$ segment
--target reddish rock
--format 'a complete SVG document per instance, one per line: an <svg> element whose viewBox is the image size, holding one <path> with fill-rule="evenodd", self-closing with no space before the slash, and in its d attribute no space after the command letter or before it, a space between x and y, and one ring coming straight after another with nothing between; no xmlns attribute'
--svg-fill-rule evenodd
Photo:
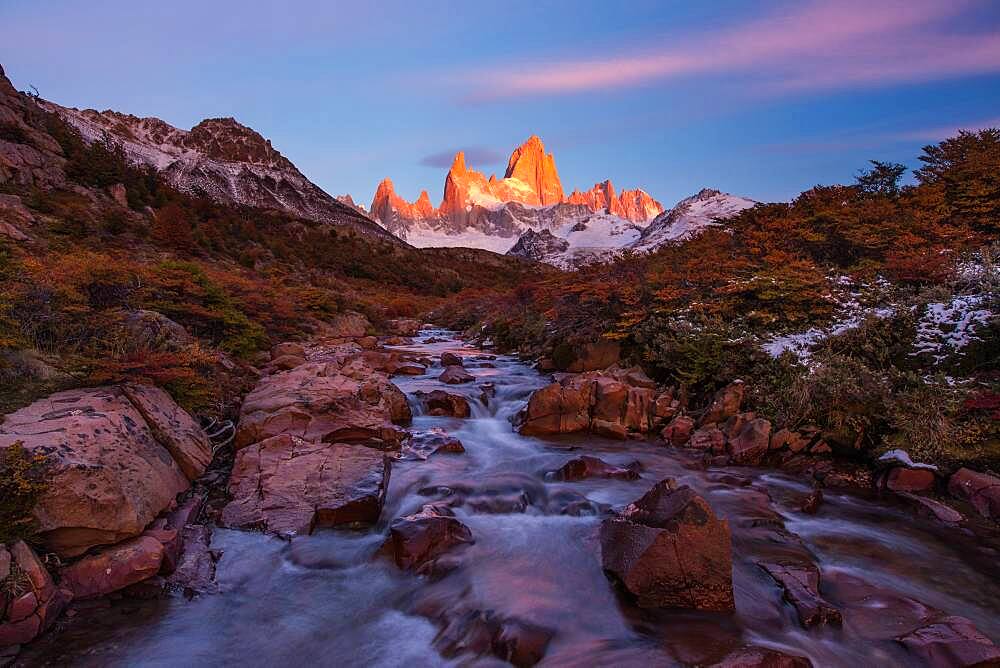
<svg viewBox="0 0 1000 668"><path fill-rule="evenodd" d="M535 436L577 432L586 430L590 424L590 408L594 391L594 382L580 382L575 379L565 385L558 383L553 383L536 391L532 394L524 411L520 418L520 434Z"/></svg>
<svg viewBox="0 0 1000 668"><path fill-rule="evenodd" d="M674 417L680 408L679 402L673 397L673 393L669 390L661 393L655 396L653 410L654 417L661 421L665 421Z"/></svg>
<svg viewBox="0 0 1000 668"><path fill-rule="evenodd" d="M1000 478L983 473L976 472L966 468L961 468L951 476L948 482L948 492L957 498L970 502L973 506L982 516L996 520L1000 520Z"/></svg>
<svg viewBox="0 0 1000 668"><path fill-rule="evenodd" d="M429 431L412 433L405 446L406 451L419 459L425 459L434 454L457 454L464 453L465 449L460 440L451 436L439 429Z"/></svg>
<svg viewBox="0 0 1000 668"><path fill-rule="evenodd" d="M402 362L396 366L391 373L391 375L422 375L427 372L427 367L414 362Z"/></svg>
<svg viewBox="0 0 1000 668"><path fill-rule="evenodd" d="M629 397L629 387L624 383L610 377L602 376L595 379L594 384L594 400L591 413L594 420L599 420L614 423L622 423Z"/></svg>
<svg viewBox="0 0 1000 668"><path fill-rule="evenodd" d="M924 496L906 492L901 492L900 496L911 502L917 509L918 513L926 516L935 518L943 522L951 524L959 523L964 519L961 513L944 504Z"/></svg>
<svg viewBox="0 0 1000 668"><path fill-rule="evenodd" d="M890 490L896 492L923 492L933 489L935 482L935 476L932 470L917 468L893 467L886 476L886 487Z"/></svg>
<svg viewBox="0 0 1000 668"><path fill-rule="evenodd" d="M216 590L215 578L217 555L210 550L212 529L203 525L188 525L183 528L183 538L184 550L175 570L169 575L167 582L172 585L183 588L186 593L210 593Z"/></svg>
<svg viewBox="0 0 1000 668"><path fill-rule="evenodd" d="M703 427L694 432L687 443L687 447L708 451L717 454L721 454L725 452L726 438L722 431L712 424L711 426Z"/></svg>
<svg viewBox="0 0 1000 668"><path fill-rule="evenodd" d="M589 478L609 478L625 480L635 480L640 477L635 465L624 468L609 464L599 458L584 455L570 460L557 470L551 473L552 479L570 482L583 480Z"/></svg>
<svg viewBox="0 0 1000 668"><path fill-rule="evenodd" d="M421 324L419 320L401 318L387 321L386 324L390 333L397 336L408 337L413 337L418 335L421 329Z"/></svg>
<svg viewBox="0 0 1000 668"><path fill-rule="evenodd" d="M447 384L461 384L474 381L475 377L467 371L462 366L454 365L445 367L438 380Z"/></svg>
<svg viewBox="0 0 1000 668"><path fill-rule="evenodd" d="M160 570L163 561L164 547L162 543L152 536L144 535L101 550L85 557L61 570L61 583L73 593L75 599L83 599L101 596L121 589L156 575Z"/></svg>
<svg viewBox="0 0 1000 668"><path fill-rule="evenodd" d="M627 507L619 517L606 520L601 525L602 564L605 571L617 578L636 599L640 607L673 607L725 611L734 609L730 531L727 521L717 519L707 502L686 486L676 487L671 479L667 479L657 484L641 498Z"/></svg>
<svg viewBox="0 0 1000 668"><path fill-rule="evenodd" d="M280 534L309 534L316 526L367 525L375 523L380 515L390 472L391 460L379 450L358 445L338 443L311 443L293 436L284 435L271 438L238 451L229 483L229 491L233 500L223 509L222 520L225 525L240 528L257 528Z"/></svg>
<svg viewBox="0 0 1000 668"><path fill-rule="evenodd" d="M781 450L786 449L794 453L802 451L808 444L809 439L797 432L784 428L772 433L770 444L770 449L775 450Z"/></svg>
<svg viewBox="0 0 1000 668"><path fill-rule="evenodd" d="M628 395L624 418L625 427L629 430L640 433L645 433L649 431L650 427L649 417L652 411L652 406L655 393L652 389L632 387L628 389Z"/></svg>
<svg viewBox="0 0 1000 668"><path fill-rule="evenodd" d="M761 418L756 418L746 423L736 437L729 441L728 448L731 459L734 463L744 465L759 465L767 453L769 446L771 425L769 421Z"/></svg>
<svg viewBox="0 0 1000 668"><path fill-rule="evenodd" d="M32 549L22 541L18 541L9 546L9 563L14 564L24 574L23 593L9 604L6 611L0 609L0 648L27 643L49 628L72 598L72 592L62 587L57 588L47 570Z"/></svg>
<svg viewBox="0 0 1000 668"><path fill-rule="evenodd" d="M490 611L444 611L445 623L434 644L447 659L469 653L478 656L490 654L518 668L525 668L536 665L543 659L554 632L543 627L513 618L502 617Z"/></svg>
<svg viewBox="0 0 1000 668"><path fill-rule="evenodd" d="M819 571L813 564L801 561L789 561L787 562L762 562L758 564L782 587L784 599L794 606L801 625L806 628L821 625L829 625L840 626L842 622L841 612L825 601L819 594Z"/></svg>
<svg viewBox="0 0 1000 668"><path fill-rule="evenodd" d="M266 373L273 373L281 371L287 371L295 368L306 362L305 358L293 355L283 355L274 358L269 362L263 370Z"/></svg>
<svg viewBox="0 0 1000 668"><path fill-rule="evenodd" d="M821 489L814 489L803 501L800 507L802 512L812 515L817 513L823 501L823 495Z"/></svg>
<svg viewBox="0 0 1000 668"><path fill-rule="evenodd" d="M463 396L447 392L443 390L434 390L429 392L418 391L413 394L422 405L427 414L437 416L446 416L462 418L470 417L471 409L467 399Z"/></svg>
<svg viewBox="0 0 1000 668"><path fill-rule="evenodd" d="M948 616L896 638L911 654L929 666L936 668L947 668L1000 666L1000 649L977 629L968 619L957 616Z"/></svg>
<svg viewBox="0 0 1000 668"><path fill-rule="evenodd" d="M34 511L45 547L64 557L76 556L97 545L112 544L137 535L190 484L175 455L184 463L189 474L197 474L211 457L207 439L194 422L163 391L134 387L127 392L118 386L72 390L56 393L6 416L0 427L0 448L21 441L29 452L47 454L49 485Z"/></svg>
<svg viewBox="0 0 1000 668"><path fill-rule="evenodd" d="M601 370L618 363L620 356L620 346L617 342L599 341L578 346L575 350L576 357L565 370L572 373L577 373Z"/></svg>
<svg viewBox="0 0 1000 668"><path fill-rule="evenodd" d="M618 440L626 440L629 436L628 431L624 424L618 422L614 422L598 419L594 419L591 424L591 432L597 435Z"/></svg>
<svg viewBox="0 0 1000 668"><path fill-rule="evenodd" d="M755 646L747 646L729 654L720 662L713 664L711 668L812 668L813 664L808 658L788 654L768 648Z"/></svg>
<svg viewBox="0 0 1000 668"><path fill-rule="evenodd" d="M472 534L468 527L460 522L449 508L439 505L427 505L418 513L393 520L390 529L390 541L395 562L401 569L411 569L421 572L426 570L434 560L458 546L473 543Z"/></svg>
<svg viewBox="0 0 1000 668"><path fill-rule="evenodd" d="M661 432L661 437L667 442L675 446L681 446L688 442L690 438L695 425L694 420L687 416L678 416L672 420Z"/></svg>
<svg viewBox="0 0 1000 668"><path fill-rule="evenodd" d="M453 366L464 366L463 358L454 353L446 351L441 354L440 358L442 367Z"/></svg>
<svg viewBox="0 0 1000 668"><path fill-rule="evenodd" d="M322 359L312 360L289 371L263 378L245 399L241 408L235 443L237 449L280 435L288 434L313 442L343 442L368 444L387 449L397 449L406 432L395 424L409 422L410 412L405 395L383 375L377 372L357 355L356 348L342 351L335 349Z"/></svg>
<svg viewBox="0 0 1000 668"><path fill-rule="evenodd" d="M337 315L331 320L323 324L321 331L322 336L334 339L353 338L360 338L365 336L371 325L365 316L359 313L349 311Z"/></svg>
<svg viewBox="0 0 1000 668"><path fill-rule="evenodd" d="M742 405L745 391L745 383L740 380L736 380L717 392L712 403L701 418L701 424L722 423L739 412Z"/></svg>

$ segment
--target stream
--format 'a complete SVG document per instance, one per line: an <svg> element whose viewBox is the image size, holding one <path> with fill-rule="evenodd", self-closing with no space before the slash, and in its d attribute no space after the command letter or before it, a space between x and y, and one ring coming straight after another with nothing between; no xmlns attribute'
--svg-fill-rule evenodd
<svg viewBox="0 0 1000 668"><path fill-rule="evenodd" d="M913 665L914 658L892 639L899 617L923 605L970 619L983 634L1000 643L1000 575L996 535L985 537L922 517L894 500L828 489L818 514L808 515L798 509L812 487L806 479L774 470L743 467L705 467L693 453L665 446L654 436L647 441L611 441L585 434L549 439L523 437L514 432L510 420L534 390L551 381L514 357L497 356L494 369L477 367L483 351L467 347L444 330L425 330L409 350L435 359L446 350L463 355L476 382L446 388L469 397L473 413L466 419L421 415L411 393L442 388L437 364L424 375L392 379L410 397L415 414L411 430L442 429L462 442L467 452L395 461L380 523L368 531L321 530L288 542L257 533L215 529L212 547L224 552L216 570L221 593L188 599L178 596L150 601L116 601L108 608L90 611L21 652L18 665L137 666L384 666L507 665L491 655L459 654L446 659L436 645L441 610L480 610L549 629L553 634L541 665L710 665L747 643L809 657L816 666ZM602 572L597 532L603 517L636 499L666 476L695 489L732 528L736 612L731 614L642 610L629 604ZM455 550L453 569L438 578L402 572L381 549L392 519L419 511L423 505L459 493L466 496L455 516L471 529L475 543ZM821 571L823 596L844 612L844 627L803 629L779 587L756 563L779 555L796 535ZM546 474L584 453L617 465L641 464L640 480L547 481ZM493 383L496 394L484 404L480 398L483 383ZM429 336L449 338L441 343L418 343Z"/></svg>

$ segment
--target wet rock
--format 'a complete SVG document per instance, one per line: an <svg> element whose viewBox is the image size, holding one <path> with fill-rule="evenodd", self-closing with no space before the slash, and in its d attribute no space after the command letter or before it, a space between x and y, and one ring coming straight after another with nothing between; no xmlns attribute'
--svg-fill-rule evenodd
<svg viewBox="0 0 1000 668"><path fill-rule="evenodd" d="M948 492L957 498L970 502L975 509L984 517L1000 521L1000 478L983 473L976 472L966 468L961 468L951 476L948 482Z"/></svg>
<svg viewBox="0 0 1000 668"><path fill-rule="evenodd" d="M399 568L426 572L437 558L459 546L474 543L471 530L456 518L453 511L441 504L423 506L421 512L395 519L390 526L390 542L394 560Z"/></svg>
<svg viewBox="0 0 1000 668"><path fill-rule="evenodd" d="M714 425L710 425L699 429L692 434L690 439L687 443L687 447L695 449L703 450L717 454L721 454L725 452L726 439L724 433Z"/></svg>
<svg viewBox="0 0 1000 668"><path fill-rule="evenodd" d="M640 607L673 607L725 611L734 609L730 531L727 521L717 519L707 502L686 486L677 487L670 478L658 483L641 498L628 506L619 517L604 520L600 532L603 568L619 580L636 599Z"/></svg>
<svg viewBox="0 0 1000 668"><path fill-rule="evenodd" d="M391 375L412 375L410 376L423 375L427 370L426 366L413 362L402 362L395 367L391 373Z"/></svg>
<svg viewBox="0 0 1000 668"><path fill-rule="evenodd" d="M790 561L786 562L759 562L758 565L766 571L783 589L783 598L794 607L801 625L806 628L822 625L840 626L842 622L841 612L825 601L819 594L820 573L813 564L799 561Z"/></svg>
<svg viewBox="0 0 1000 668"><path fill-rule="evenodd" d="M717 392L712 403L701 418L701 424L721 423L738 413L743 401L746 386L742 380L736 380Z"/></svg>
<svg viewBox="0 0 1000 668"><path fill-rule="evenodd" d="M953 524L961 522L964 519L962 514L946 505L942 503L926 497L907 492L903 492L899 495L907 500L916 507L919 513L925 516L932 517L946 523Z"/></svg>
<svg viewBox="0 0 1000 668"><path fill-rule="evenodd" d="M453 366L464 366L463 360L461 357L454 353L446 351L441 354L440 358L442 367Z"/></svg>
<svg viewBox="0 0 1000 668"><path fill-rule="evenodd" d="M56 586L48 572L33 550L24 541L17 541L8 547L11 569L18 573L18 577L9 592L11 599L5 612L0 609L0 648L15 646L27 643L49 628L72 598L72 593L64 588Z"/></svg>
<svg viewBox="0 0 1000 668"><path fill-rule="evenodd" d="M471 409L468 401L464 396L447 392L443 390L434 390L429 392L419 391L413 394L422 405L427 414L435 416L447 416L461 418L470 417Z"/></svg>
<svg viewBox="0 0 1000 668"><path fill-rule="evenodd" d="M233 500L222 510L223 524L238 528L256 528L280 534L308 534L316 527L374 524L379 518L390 473L391 460L381 451L357 445L338 443L311 443L295 436L284 435L271 438L238 451L229 483L229 491Z"/></svg>
<svg viewBox="0 0 1000 668"><path fill-rule="evenodd" d="M74 598L83 599L106 595L156 575L160 570L163 561L164 547L162 543L152 536L144 535L101 550L85 557L61 570L61 584L73 592Z"/></svg>
<svg viewBox="0 0 1000 668"><path fill-rule="evenodd" d="M821 489L815 489L804 499L800 507L801 511L807 514L813 515L817 513L823 501L823 495Z"/></svg>
<svg viewBox="0 0 1000 668"><path fill-rule="evenodd" d="M728 448L731 460L736 464L757 466L761 463L769 448L771 425L767 419L757 418L746 423L739 432L737 436L729 441Z"/></svg>
<svg viewBox="0 0 1000 668"><path fill-rule="evenodd" d="M546 628L519 619L502 617L494 612L472 611L460 611L447 614L445 623L435 640L435 645L447 659L469 653L478 656L490 654L518 668L534 666L543 659L554 632Z"/></svg>
<svg viewBox="0 0 1000 668"><path fill-rule="evenodd" d="M388 449L398 448L406 432L396 425L408 422L411 416L405 395L383 375L377 372L354 352L347 350L342 354L334 351L324 360L309 361L289 371L263 378L245 399L241 408L235 443L237 449L280 435L291 435L313 442L360 443Z"/></svg>
<svg viewBox="0 0 1000 668"><path fill-rule="evenodd" d="M202 593L213 593L218 590L215 578L218 555L210 549L212 532L211 528L203 525L189 525L183 528L184 551L175 569L167 579L169 585L182 588L185 592Z"/></svg>
<svg viewBox="0 0 1000 668"><path fill-rule="evenodd" d="M971 666L1000 666L1000 650L967 619L959 616L948 616L896 638L910 653L921 660L927 665L937 668L953 668Z"/></svg>
<svg viewBox="0 0 1000 668"><path fill-rule="evenodd" d="M627 467L621 467L610 464L596 457L584 455L568 461L563 466L549 474L551 479L572 482L592 478L605 478L625 480L637 480L640 476L638 470L639 464L635 462Z"/></svg>
<svg viewBox="0 0 1000 668"><path fill-rule="evenodd" d="M475 377L467 371L461 366L455 365L447 366L437 380L447 384L461 384L474 381Z"/></svg>
<svg viewBox="0 0 1000 668"><path fill-rule="evenodd" d="M413 433L404 446L405 451L418 459L426 459L433 454L457 454L464 453L465 449L460 440L451 436L439 429Z"/></svg>
<svg viewBox="0 0 1000 668"><path fill-rule="evenodd" d="M670 421L661 432L661 436L666 442L675 446L681 446L688 442L692 434L695 424L693 419L687 416L679 416Z"/></svg>
<svg viewBox="0 0 1000 668"><path fill-rule="evenodd" d="M932 470L922 469L915 469L900 467L894 467L889 470L885 478L885 484L888 489L895 492L924 492L933 489L935 482L935 475Z"/></svg>
<svg viewBox="0 0 1000 668"><path fill-rule="evenodd" d="M45 547L64 557L76 556L97 545L111 544L136 536L190 484L174 454L185 463L188 473L196 473L211 456L207 440L188 415L182 421L180 408L160 390L131 390L135 405L120 386L61 391L8 415L0 427L0 448L21 441L29 452L47 454L49 485L34 511Z"/></svg>
<svg viewBox="0 0 1000 668"><path fill-rule="evenodd" d="M812 663L808 658L784 653L773 649L756 646L747 646L729 654L721 661L712 665L712 668L812 668Z"/></svg>

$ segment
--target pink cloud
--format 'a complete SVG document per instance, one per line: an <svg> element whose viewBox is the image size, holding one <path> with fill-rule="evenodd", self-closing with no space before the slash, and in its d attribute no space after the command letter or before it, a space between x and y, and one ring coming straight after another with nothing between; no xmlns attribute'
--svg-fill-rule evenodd
<svg viewBox="0 0 1000 668"><path fill-rule="evenodd" d="M474 98L570 93L626 87L683 76L710 74L745 74L778 89L828 88L877 82L917 80L1000 70L1000 35L992 34L954 36L940 32L942 24L977 3L973 0L850 0L832 3L812 1L785 13L773 15L748 24L671 43L670 47L644 52L548 63L526 64L471 73L466 79L475 87Z"/></svg>

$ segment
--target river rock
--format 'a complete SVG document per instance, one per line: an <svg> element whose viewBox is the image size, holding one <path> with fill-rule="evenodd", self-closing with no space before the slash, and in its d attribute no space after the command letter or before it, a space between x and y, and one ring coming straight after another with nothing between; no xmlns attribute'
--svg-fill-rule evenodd
<svg viewBox="0 0 1000 668"><path fill-rule="evenodd" d="M684 415L676 417L668 423L661 432L661 437L668 443L675 446L681 446L687 443L690 439L695 426L694 419Z"/></svg>
<svg viewBox="0 0 1000 668"><path fill-rule="evenodd" d="M694 432L687 443L687 447L703 450L717 454L723 454L725 450L726 439L724 433L719 428L714 425L711 425L701 428Z"/></svg>
<svg viewBox="0 0 1000 668"><path fill-rule="evenodd" d="M621 467L610 464L596 457L585 455L567 461L563 466L549 474L550 479L573 482L591 478L601 478L627 480L635 480L640 477L637 462L627 467Z"/></svg>
<svg viewBox="0 0 1000 668"><path fill-rule="evenodd" d="M461 384L474 381L475 377L467 371L462 366L456 365L445 366L443 373L438 378L439 381L448 384Z"/></svg>
<svg viewBox="0 0 1000 668"><path fill-rule="evenodd" d="M290 371L263 378L243 402L235 440L236 449L280 435L291 435L313 442L334 442L368 444L385 449L397 449L406 432L395 425L409 421L410 413L405 395L382 375L375 371L361 358L350 352L343 354L333 352L329 361L311 360Z"/></svg>
<svg viewBox="0 0 1000 668"><path fill-rule="evenodd" d="M16 596L6 607L6 611L0 610L0 648L23 644L30 641L49 628L71 599L73 594L67 589L56 586L48 572L33 550L24 541L18 541L9 546L10 561L24 576Z"/></svg>
<svg viewBox="0 0 1000 668"><path fill-rule="evenodd" d="M442 367L453 366L464 366L463 358L454 353L446 351L441 354L440 359Z"/></svg>
<svg viewBox="0 0 1000 668"><path fill-rule="evenodd" d="M720 662L713 664L711 668L812 668L813 664L808 658L784 653L770 648L755 646L747 646L729 654Z"/></svg>
<svg viewBox="0 0 1000 668"><path fill-rule="evenodd" d="M536 665L543 659L554 632L544 627L511 617L504 617L489 611L469 611L460 610L444 612L444 626L435 640L435 644L446 659L468 653L478 656L490 654L518 668L525 668Z"/></svg>
<svg viewBox="0 0 1000 668"><path fill-rule="evenodd" d="M474 542L470 529L459 521L450 509L440 504L425 505L420 512L393 520L390 529L390 542L395 563L402 569L411 569L421 572L428 570L434 560L457 547Z"/></svg>
<svg viewBox="0 0 1000 668"><path fill-rule="evenodd" d="M732 461L737 464L756 466L760 464L768 451L770 440L771 423L767 419L755 418L746 423L735 437L730 440L728 444L729 453Z"/></svg>
<svg viewBox="0 0 1000 668"><path fill-rule="evenodd" d="M820 574L815 565L801 561L787 561L785 562L762 562L758 564L782 587L784 599L794 607L801 625L806 628L821 625L841 626L842 618L840 611L825 601L819 593Z"/></svg>
<svg viewBox="0 0 1000 668"><path fill-rule="evenodd" d="M94 554L90 554L61 570L61 583L72 592L75 599L84 599L106 595L156 575L160 571L164 554L164 545L153 536L144 535L100 550Z"/></svg>
<svg viewBox="0 0 1000 668"><path fill-rule="evenodd" d="M167 579L168 583L174 586L183 588L186 593L211 593L217 590L215 579L217 556L210 548L212 531L210 527L203 525L188 525L183 528L183 538L184 550L176 567Z"/></svg>
<svg viewBox="0 0 1000 668"><path fill-rule="evenodd" d="M225 525L238 528L256 528L279 534L305 534L317 527L374 524L379 518L390 473L391 460L382 451L354 444L309 442L286 433L238 450L229 484L229 492L233 500L223 509L222 520Z"/></svg>
<svg viewBox="0 0 1000 668"><path fill-rule="evenodd" d="M670 478L658 483L641 498L628 506L621 515L604 521L600 531L603 569L620 581L629 592L635 596L640 607L670 607L728 611L734 609L730 529L727 521L717 519L708 503L687 486L677 487Z"/></svg>
<svg viewBox="0 0 1000 668"><path fill-rule="evenodd" d="M415 362L401 362L393 369L390 375L409 375L411 376L422 375L427 372L427 367L424 366Z"/></svg>
<svg viewBox="0 0 1000 668"><path fill-rule="evenodd" d="M996 520L1000 520L1000 478L983 473L976 472L967 468L961 468L950 477L948 484L948 492L957 498L968 501L982 516Z"/></svg>
<svg viewBox="0 0 1000 668"><path fill-rule="evenodd" d="M471 413L471 408L467 399L463 396L447 392L443 390L433 390L429 392L418 391L413 394L422 405L427 414L437 416L447 416L461 418L468 418Z"/></svg>
<svg viewBox="0 0 1000 668"><path fill-rule="evenodd" d="M743 402L745 391L745 383L737 379L717 392L712 402L701 419L701 424L721 423L738 413Z"/></svg>
<svg viewBox="0 0 1000 668"><path fill-rule="evenodd" d="M948 616L896 638L909 652L927 665L936 668L944 668L1000 666L1000 649L977 629L968 619L957 616Z"/></svg>
<svg viewBox="0 0 1000 668"><path fill-rule="evenodd" d="M139 388L103 387L61 391L8 415L0 427L0 448L22 440L27 451L47 454L49 485L34 511L45 547L64 557L77 556L93 546L111 544L136 536L190 484L184 470L194 476L210 458L207 440L190 418L163 391ZM183 469L172 453L185 463Z"/></svg>
<svg viewBox="0 0 1000 668"><path fill-rule="evenodd" d="M418 459L425 459L434 454L457 454L464 453L465 449L460 440L451 436L439 429L433 429L428 431L412 433L409 439L405 442L404 451Z"/></svg>
<svg viewBox="0 0 1000 668"><path fill-rule="evenodd" d="M900 496L911 502L920 515L931 517L946 523L953 524L959 523L964 519L962 514L950 507L938 501L919 495L907 492L900 492Z"/></svg>

